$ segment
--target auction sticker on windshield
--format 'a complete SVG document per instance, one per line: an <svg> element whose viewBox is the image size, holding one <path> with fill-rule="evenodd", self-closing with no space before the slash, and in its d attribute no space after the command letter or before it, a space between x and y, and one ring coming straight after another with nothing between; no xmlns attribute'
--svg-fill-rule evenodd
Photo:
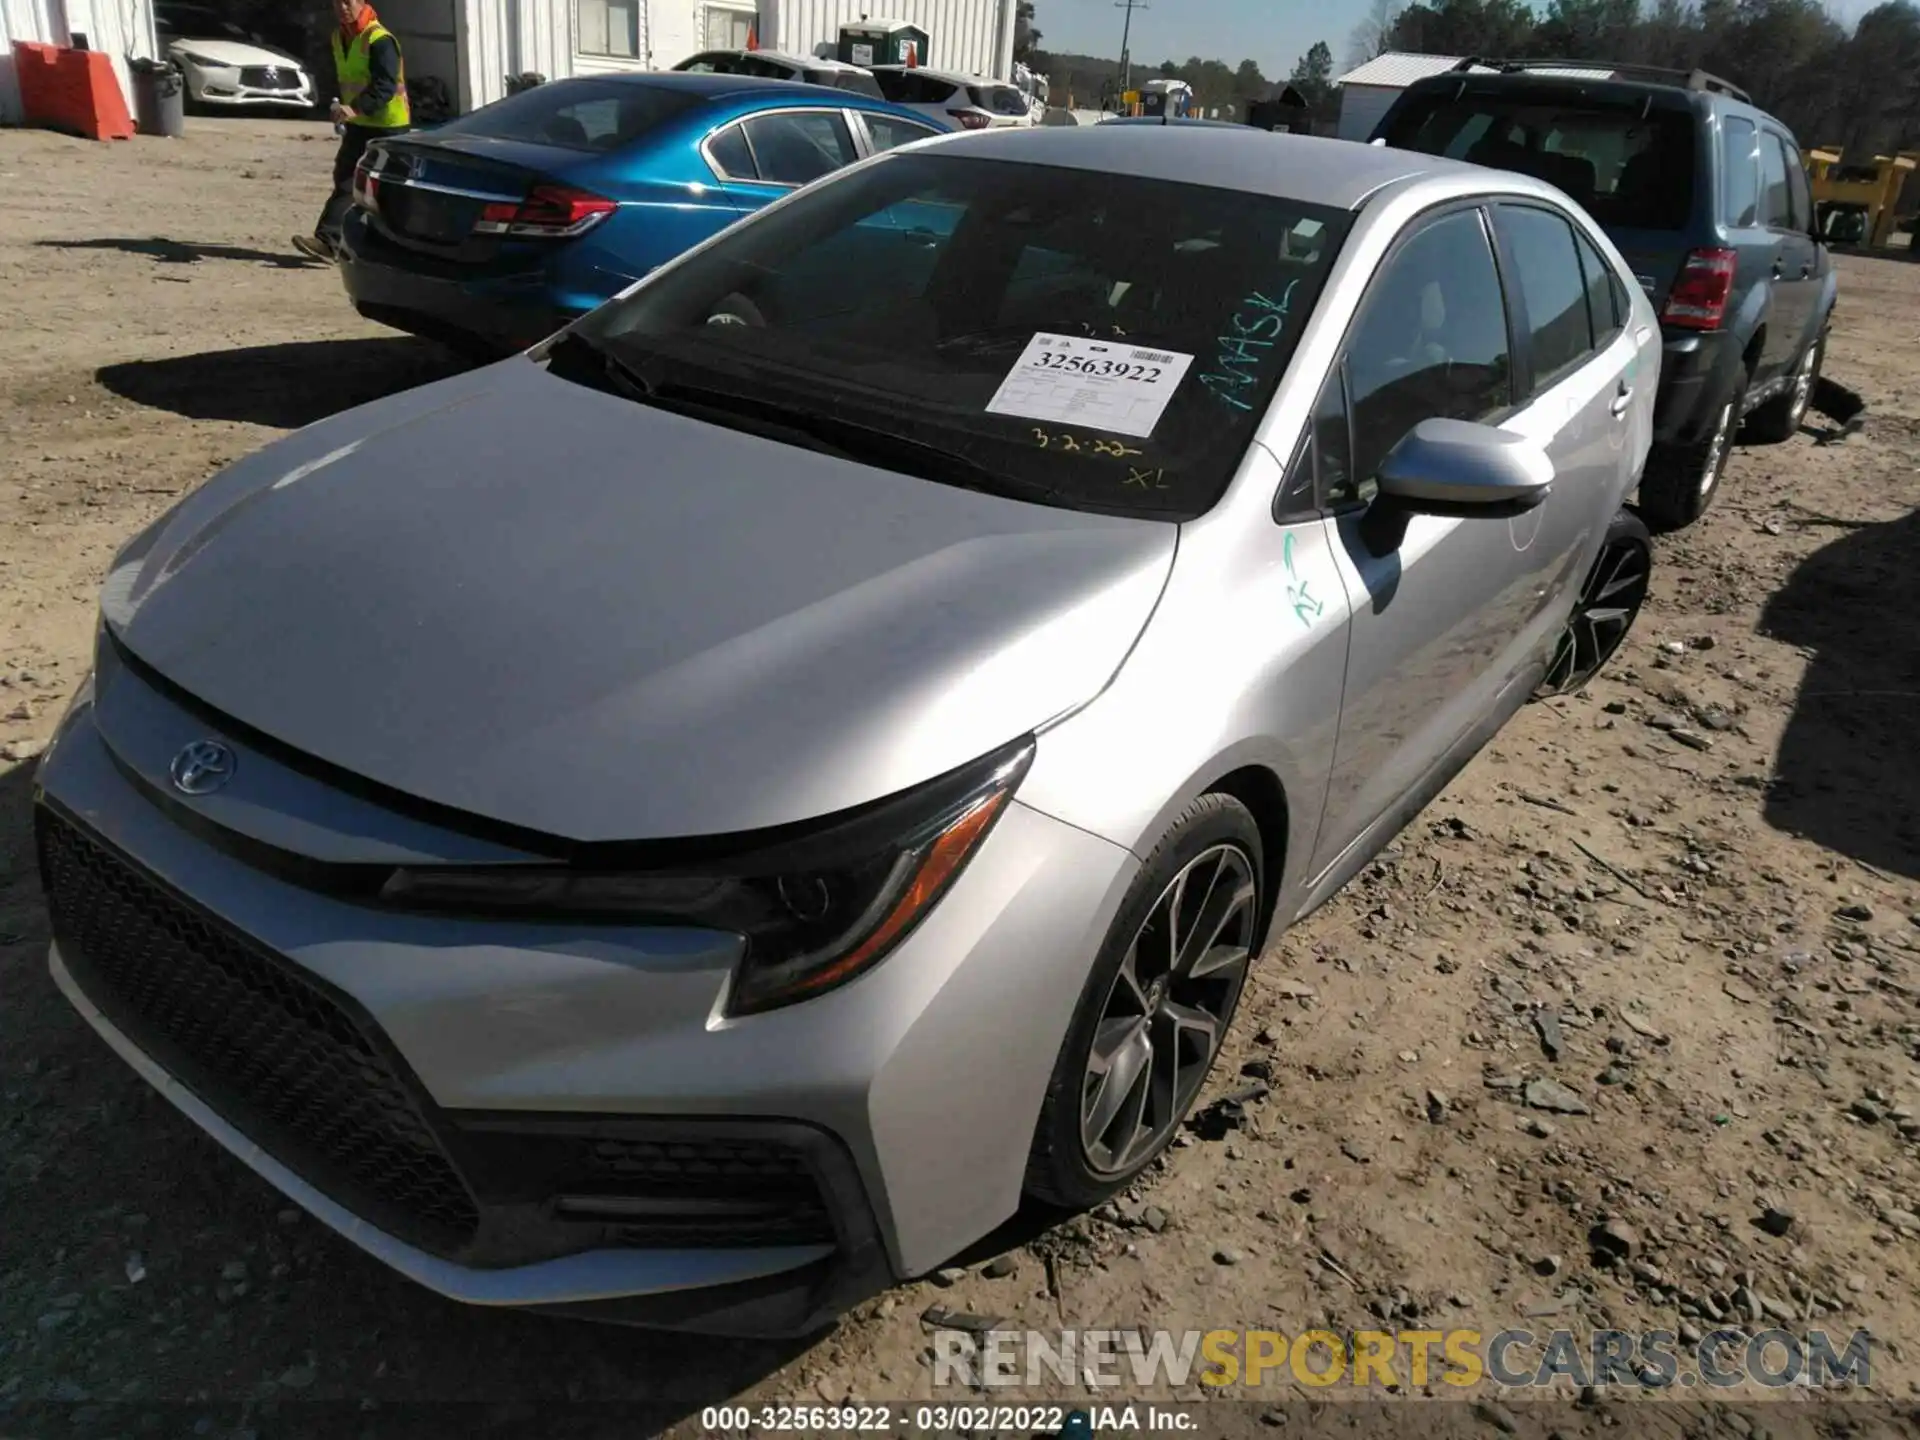
<svg viewBox="0 0 1920 1440"><path fill-rule="evenodd" d="M1150 436L1193 361L1190 355L1045 332L1034 335L986 408L991 413L1064 423L1141 438Z"/></svg>

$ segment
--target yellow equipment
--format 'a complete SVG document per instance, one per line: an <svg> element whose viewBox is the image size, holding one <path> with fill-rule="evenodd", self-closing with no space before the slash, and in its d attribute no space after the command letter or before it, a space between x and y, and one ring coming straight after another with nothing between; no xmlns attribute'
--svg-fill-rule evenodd
<svg viewBox="0 0 1920 1440"><path fill-rule="evenodd" d="M1871 165L1844 165L1838 148L1820 147L1802 153L1810 180L1818 230L1831 241L1885 247L1895 228L1896 209L1907 174L1915 169L1920 155L1904 151L1894 156L1876 155Z"/></svg>

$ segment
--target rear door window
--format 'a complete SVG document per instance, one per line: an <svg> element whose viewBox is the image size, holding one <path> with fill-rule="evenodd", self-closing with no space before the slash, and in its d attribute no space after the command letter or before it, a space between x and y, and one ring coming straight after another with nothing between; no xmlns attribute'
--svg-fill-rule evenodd
<svg viewBox="0 0 1920 1440"><path fill-rule="evenodd" d="M1534 394L1544 390L1580 363L1593 349L1587 286L1570 223L1561 216L1540 208L1505 205L1495 208L1495 224L1511 259L1527 322Z"/></svg>
<svg viewBox="0 0 1920 1440"><path fill-rule="evenodd" d="M1761 181L1760 214L1761 223L1773 229L1793 229L1791 192L1784 152L1776 137L1770 134L1765 136L1760 146L1760 175Z"/></svg>
<svg viewBox="0 0 1920 1440"><path fill-rule="evenodd" d="M591 152L607 152L627 145L659 125L705 103L700 97L628 80L568 79L535 86L439 125L433 133L461 135L555 146Z"/></svg>
<svg viewBox="0 0 1920 1440"><path fill-rule="evenodd" d="M1611 105L1571 91L1566 97L1485 90L1478 94L1470 87L1462 94L1443 92L1407 104L1391 121L1384 137L1391 146L1535 176L1557 186L1607 227L1671 230L1683 227L1690 212L1694 170L1693 119L1685 109L1649 108L1645 103Z"/></svg>
<svg viewBox="0 0 1920 1440"><path fill-rule="evenodd" d="M1592 243L1576 228L1574 233L1585 284L1588 313L1596 350L1609 344L1625 325L1627 314L1623 304L1625 298L1623 284Z"/></svg>
<svg viewBox="0 0 1920 1440"><path fill-rule="evenodd" d="M1805 232L1811 229L1811 210L1809 188L1804 165L1798 152L1789 140L1776 133L1772 138L1782 151L1787 175L1789 194L1790 226L1796 231Z"/></svg>
<svg viewBox="0 0 1920 1440"><path fill-rule="evenodd" d="M861 115L869 136L873 152L878 153L941 133L927 126L916 124L895 116L862 111Z"/></svg>
<svg viewBox="0 0 1920 1440"><path fill-rule="evenodd" d="M715 134L707 141L707 150L712 163L722 178L753 181L759 178L753 155L740 124L733 124Z"/></svg>
<svg viewBox="0 0 1920 1440"><path fill-rule="evenodd" d="M1725 220L1731 227L1744 228L1757 225L1760 187L1756 148L1757 130L1751 121L1737 117L1727 117L1722 126L1722 157L1725 176Z"/></svg>
<svg viewBox="0 0 1920 1440"><path fill-rule="evenodd" d="M795 186L804 185L853 162L857 156L849 130L840 113L825 111L797 111L758 116L743 123L761 181Z"/></svg>

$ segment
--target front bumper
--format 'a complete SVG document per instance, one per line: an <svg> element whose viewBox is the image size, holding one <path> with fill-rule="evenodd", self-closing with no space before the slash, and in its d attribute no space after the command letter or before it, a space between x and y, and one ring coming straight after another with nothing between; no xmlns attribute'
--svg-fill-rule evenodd
<svg viewBox="0 0 1920 1440"><path fill-rule="evenodd" d="M1697 443L1710 435L1732 383L1742 352L1732 332L1671 332L1663 334L1661 375L1654 417L1654 441L1661 444L1685 445Z"/></svg>
<svg viewBox="0 0 1920 1440"><path fill-rule="evenodd" d="M196 102L204 105L247 108L266 107L311 110L315 103L311 80L303 75L296 88L262 87L246 83L238 69L214 69L189 66L186 70L189 93Z"/></svg>
<svg viewBox="0 0 1920 1440"><path fill-rule="evenodd" d="M700 932L474 921L393 914L320 892L249 862L250 849L303 833L306 853L338 858L340 836L377 859L433 846L433 835L226 735L241 757L221 807L164 797L154 769L211 726L117 667L66 721L41 770L37 824L55 939L49 965L65 994L115 1049L186 1114L286 1195L372 1255L449 1298L725 1333L804 1334L878 1286L931 1269L1014 1214L1039 1102L1093 953L1136 865L1124 850L1013 804L940 906L886 963L840 991L764 1016L725 1018L720 1002L738 942ZM573 1197L636 1206L636 1216L580 1218ZM471 844L447 835L443 859Z"/></svg>

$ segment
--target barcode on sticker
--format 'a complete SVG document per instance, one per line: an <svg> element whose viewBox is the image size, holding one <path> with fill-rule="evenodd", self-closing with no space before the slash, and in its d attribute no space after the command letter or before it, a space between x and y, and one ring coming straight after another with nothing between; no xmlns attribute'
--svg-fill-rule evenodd
<svg viewBox="0 0 1920 1440"><path fill-rule="evenodd" d="M1171 355L1147 350L1135 349L1131 355L1131 359L1137 362L1154 363L1165 365L1173 363L1175 357Z"/></svg>

